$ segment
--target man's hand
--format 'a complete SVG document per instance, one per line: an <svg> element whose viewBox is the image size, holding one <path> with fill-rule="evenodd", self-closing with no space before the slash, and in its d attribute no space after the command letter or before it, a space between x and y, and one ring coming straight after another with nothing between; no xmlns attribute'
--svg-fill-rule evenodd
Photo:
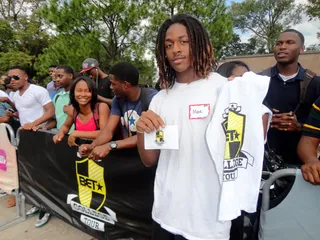
<svg viewBox="0 0 320 240"><path fill-rule="evenodd" d="M0 97L0 102L8 102L8 97Z"/></svg>
<svg viewBox="0 0 320 240"><path fill-rule="evenodd" d="M93 149L94 148L90 145L92 144L82 144L79 148L78 150L81 156L84 157L89 155Z"/></svg>
<svg viewBox="0 0 320 240"><path fill-rule="evenodd" d="M36 124L32 122L33 123L27 123L22 126L22 129L25 130L32 130L36 125Z"/></svg>
<svg viewBox="0 0 320 240"><path fill-rule="evenodd" d="M53 138L53 142L56 144L58 142L62 141L63 137L64 139L64 134L59 132L59 133L54 136Z"/></svg>
<svg viewBox="0 0 320 240"><path fill-rule="evenodd" d="M320 161L313 161L308 163L307 163L302 166L301 169L303 176L304 179L312 184L317 185L319 185L320 183Z"/></svg>
<svg viewBox="0 0 320 240"><path fill-rule="evenodd" d="M149 133L155 130L158 130L159 128L160 127L165 128L165 125L162 119L156 114L153 111L149 110L147 111L142 113L141 116L137 122L136 127L138 133L140 133L144 132Z"/></svg>
<svg viewBox="0 0 320 240"><path fill-rule="evenodd" d="M45 130L46 130L48 129L44 126L42 126L38 125L40 126L35 126L31 129L34 131L36 131L40 129Z"/></svg>
<svg viewBox="0 0 320 240"><path fill-rule="evenodd" d="M281 131L292 131L290 132L297 131L301 131L302 125L297 121L297 117L291 112L287 113L281 113L273 114L271 122L271 128L274 128Z"/></svg>
<svg viewBox="0 0 320 240"><path fill-rule="evenodd" d="M72 107L74 106L68 105L64 105L63 110L63 112L69 115L73 115L74 108Z"/></svg>
<svg viewBox="0 0 320 240"><path fill-rule="evenodd" d="M73 132L69 135L68 140L68 144L71 148L73 146L77 146L79 145L75 143L75 142L77 138L75 135L76 134L72 134L75 132Z"/></svg>
<svg viewBox="0 0 320 240"><path fill-rule="evenodd" d="M6 110L6 115L11 118L11 117L18 118L19 118L19 116L18 112L12 112L8 110Z"/></svg>
<svg viewBox="0 0 320 240"><path fill-rule="evenodd" d="M6 115L11 118L12 117L14 116L14 113L8 110L6 110Z"/></svg>
<svg viewBox="0 0 320 240"><path fill-rule="evenodd" d="M110 153L111 149L110 145L109 144L108 142L107 144L106 144L99 146L95 147L91 152L88 157L90 159L95 160L99 160L105 157Z"/></svg>

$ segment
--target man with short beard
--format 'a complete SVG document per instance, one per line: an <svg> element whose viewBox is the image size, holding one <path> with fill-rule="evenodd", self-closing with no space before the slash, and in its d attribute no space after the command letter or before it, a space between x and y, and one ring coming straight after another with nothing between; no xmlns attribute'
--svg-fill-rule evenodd
<svg viewBox="0 0 320 240"><path fill-rule="evenodd" d="M304 36L299 32L293 29L288 29L280 34L276 42L274 49L274 56L277 62L275 66L270 69L271 75L269 90L264 102L273 110L273 115L271 124L271 128L268 133L268 144L271 149L274 149L277 154L281 155L285 163L297 165L301 164L296 152L298 142L301 136L302 125L306 122L309 113L311 109L312 105L320 94L320 77L314 76L308 86L304 103L300 104L301 86L301 81L306 81L306 71L298 61L300 55L304 50Z"/></svg>

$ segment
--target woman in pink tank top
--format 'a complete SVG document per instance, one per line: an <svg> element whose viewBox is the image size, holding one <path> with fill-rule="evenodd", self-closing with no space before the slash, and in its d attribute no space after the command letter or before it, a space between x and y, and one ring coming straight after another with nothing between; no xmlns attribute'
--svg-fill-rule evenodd
<svg viewBox="0 0 320 240"><path fill-rule="evenodd" d="M81 76L74 81L70 90L70 102L74 109L72 114L70 113L62 127L60 129L58 134L54 136L53 140L55 143L62 140L64 136L68 133L70 129L73 124L75 125L75 129L68 138L68 142L69 146L78 146L75 142L76 138L80 138L95 139L98 135L100 133L100 129L104 128L108 120L110 114L110 110L107 104L101 102L97 103L97 90L94 83L91 79L87 77Z"/></svg>

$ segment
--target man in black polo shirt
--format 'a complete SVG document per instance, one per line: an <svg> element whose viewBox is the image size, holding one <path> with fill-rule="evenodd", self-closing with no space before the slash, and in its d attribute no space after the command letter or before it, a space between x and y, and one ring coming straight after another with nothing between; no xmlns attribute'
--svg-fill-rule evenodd
<svg viewBox="0 0 320 240"><path fill-rule="evenodd" d="M110 88L111 83L109 78L107 74L102 71L99 67L99 64L97 60L92 58L86 58L82 64L82 70L80 73L84 75L88 75L92 80L96 82L97 89L98 95L98 101L106 103L107 103L110 107L112 103L112 99L114 95L111 89Z"/></svg>
<svg viewBox="0 0 320 240"><path fill-rule="evenodd" d="M271 68L271 78L269 90L265 99L265 103L272 109L274 114L272 118L271 127L268 133L268 143L270 148L275 150L276 153L282 156L285 164L301 164L296 152L298 142L301 136L302 125L306 121L312 105L320 94L320 77L313 77L307 89L305 98L303 103L299 106L301 89L300 82L305 80L306 70L298 62L299 55L304 51L304 37L300 32L290 29L281 33L274 48L274 54L277 64Z"/></svg>

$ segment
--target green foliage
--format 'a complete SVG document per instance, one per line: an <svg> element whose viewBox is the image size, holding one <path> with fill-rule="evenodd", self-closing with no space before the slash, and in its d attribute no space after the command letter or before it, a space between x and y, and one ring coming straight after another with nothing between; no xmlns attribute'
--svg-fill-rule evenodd
<svg viewBox="0 0 320 240"><path fill-rule="evenodd" d="M14 43L14 34L13 30L10 25L6 20L0 19L0 52L4 52L9 50L9 49L13 47Z"/></svg>
<svg viewBox="0 0 320 240"><path fill-rule="evenodd" d="M80 69L82 61L88 57L96 58L101 64L101 68L107 71L116 62L125 59L136 64L147 61L143 59L146 48L140 43L141 21L145 18L147 11L147 5L140 1L125 1L111 0L107 1L99 0L88 1L80 0L73 0L61 3L55 0L51 0L48 5L42 9L42 16L53 29L56 33L54 40L39 58L36 63L36 67L40 72L44 73L50 64L67 64L71 66L75 69ZM142 74L150 74L145 78L152 77L149 71L142 71ZM146 62L143 66L148 66L151 64Z"/></svg>
<svg viewBox="0 0 320 240"><path fill-rule="evenodd" d="M316 18L320 19L320 0L308 0L308 2L306 6L307 13L310 17L315 18Z"/></svg>
<svg viewBox="0 0 320 240"><path fill-rule="evenodd" d="M136 65L140 72L141 82L150 84L156 80L156 68L154 62L154 44L157 31L164 20L176 13L188 13L198 18L205 26L210 34L212 43L215 49L216 57L220 58L222 49L232 37L232 21L224 0L205 0L201 1L191 0L157 0L153 1L143 0L67 0L2 0L0 4L0 53L1 71L6 71L10 65L19 64L28 68L31 76L43 79L47 76L48 67L53 64L63 64L70 65L75 71L80 70L82 61L89 57L96 58L100 63L102 69L107 72L114 63L121 61L129 61Z"/></svg>
<svg viewBox="0 0 320 240"><path fill-rule="evenodd" d="M24 52L16 51L9 51L7 52L0 52L0 72L7 72L8 68L11 66L15 65L19 65L24 67L28 69L32 66L32 62L33 62L35 57L28 54Z"/></svg>
<svg viewBox="0 0 320 240"><path fill-rule="evenodd" d="M47 73L49 66L54 64L59 65L68 65L72 67L76 71L81 70L81 64L84 59L90 57L94 57L94 55L99 49L99 43L95 37L93 37L89 34L85 37L74 34L75 35L66 35L60 34L52 40L48 48L44 49L43 54L40 55L36 62L34 67L41 76Z"/></svg>
<svg viewBox="0 0 320 240"><path fill-rule="evenodd" d="M255 38L261 42L264 42L265 47L268 52L272 52L274 44L280 32L299 22L301 19L301 8L294 4L295 0L245 0L244 2L238 3L233 3L231 7L231 13L233 17L234 25L235 28L242 30L242 32L249 32L253 33Z"/></svg>
<svg viewBox="0 0 320 240"><path fill-rule="evenodd" d="M27 68L32 77L35 73L33 65L37 57L48 44L49 42L49 34L45 31L37 10L43 4L44 0L5 0L0 2L0 53L1 71L5 71L12 65L18 64Z"/></svg>
<svg viewBox="0 0 320 240"><path fill-rule="evenodd" d="M249 39L247 43L245 43L241 42L240 36L238 34L234 33L233 32L233 37L231 41L229 42L227 46L222 49L221 55L224 59L224 57L247 55L261 54L265 53L265 48L264 50L263 44L260 43L258 39L254 38L254 37Z"/></svg>

